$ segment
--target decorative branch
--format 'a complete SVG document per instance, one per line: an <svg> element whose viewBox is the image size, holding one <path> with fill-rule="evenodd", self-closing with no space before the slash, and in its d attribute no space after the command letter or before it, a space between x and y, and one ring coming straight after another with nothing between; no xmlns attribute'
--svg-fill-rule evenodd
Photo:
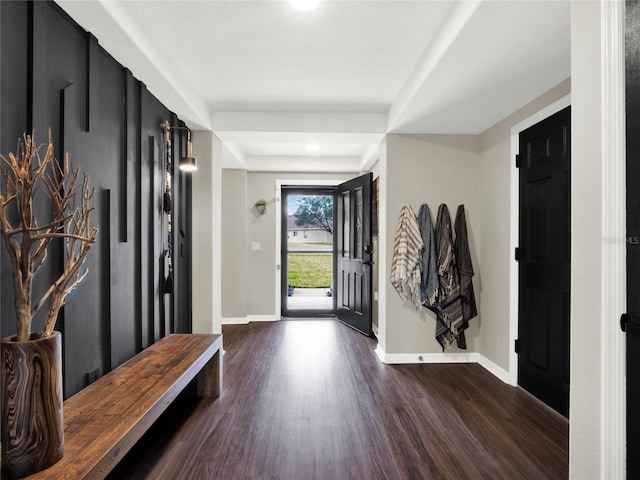
<svg viewBox="0 0 640 480"><path fill-rule="evenodd" d="M67 154L62 166L55 161L51 130L45 154L42 159L33 137L27 134L19 145L17 156L10 152L8 159L1 155L0 167L4 181L4 192L0 193L0 220L4 242L12 265L17 323L17 342L30 339L33 316L48 301L43 337L51 336L61 307L65 305L68 296L86 276L88 270L80 271L98 232L98 227L90 224L91 202L94 193L89 187L89 178L84 176L79 204L75 206L78 170L70 170ZM63 269L59 277L32 307L32 285L36 273L45 262L49 245L55 239L61 239L66 253ZM50 199L51 217L41 224L33 213L33 204L39 184L43 186L44 194Z"/></svg>

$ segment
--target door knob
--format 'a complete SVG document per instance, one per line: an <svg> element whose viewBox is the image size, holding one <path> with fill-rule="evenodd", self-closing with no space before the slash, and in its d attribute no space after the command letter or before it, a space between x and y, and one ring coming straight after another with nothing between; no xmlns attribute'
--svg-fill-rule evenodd
<svg viewBox="0 0 640 480"><path fill-rule="evenodd" d="M620 326L623 332L626 332L628 324L631 324L635 326L640 326L640 315L636 314L623 313L620 318Z"/></svg>

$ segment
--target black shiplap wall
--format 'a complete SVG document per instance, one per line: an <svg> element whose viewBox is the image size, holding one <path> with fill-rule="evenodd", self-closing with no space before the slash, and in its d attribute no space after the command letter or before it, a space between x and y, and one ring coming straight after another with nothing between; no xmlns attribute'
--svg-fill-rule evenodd
<svg viewBox="0 0 640 480"><path fill-rule="evenodd" d="M68 151L73 165L90 175L95 190L93 219L100 227L98 239L86 262L90 273L60 316L57 327L63 334L64 380L65 398L87 386L87 373L98 369L101 376L168 333L191 331L191 303L190 210L191 180L176 168L173 179L174 269L174 294L163 293L163 252L167 247L167 224L162 209L164 178L160 122L166 119L176 126L180 120L155 98L143 84L99 46L97 39L82 29L53 2L15 2L2 0L0 4L0 151L5 155L15 150L18 138L25 132L35 131L37 140L45 142L48 128L52 127L58 158ZM12 279L3 245L0 260L2 287L0 298L2 338L15 334ZM59 249L54 251L37 287L41 289L49 283L60 263ZM172 135L174 166L184 148L184 136L174 131ZM42 320L38 317L34 330L41 328Z"/></svg>

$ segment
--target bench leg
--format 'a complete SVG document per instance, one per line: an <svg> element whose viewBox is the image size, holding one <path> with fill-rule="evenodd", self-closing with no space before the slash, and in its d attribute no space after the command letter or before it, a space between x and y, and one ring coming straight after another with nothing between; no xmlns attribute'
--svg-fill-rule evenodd
<svg viewBox="0 0 640 480"><path fill-rule="evenodd" d="M199 397L212 397L217 398L220 394L222 386L222 371L223 363L221 351L219 349L208 362L204 366L197 376L197 393Z"/></svg>

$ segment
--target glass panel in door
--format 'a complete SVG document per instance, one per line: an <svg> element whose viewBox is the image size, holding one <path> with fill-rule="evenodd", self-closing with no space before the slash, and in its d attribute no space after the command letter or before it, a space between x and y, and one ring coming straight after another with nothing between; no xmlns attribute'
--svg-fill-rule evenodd
<svg viewBox="0 0 640 480"><path fill-rule="evenodd" d="M287 230L286 275L288 288L285 311L300 311L333 312L333 307L333 235L333 194L318 194L288 193L286 197L288 213L287 218Z"/></svg>

